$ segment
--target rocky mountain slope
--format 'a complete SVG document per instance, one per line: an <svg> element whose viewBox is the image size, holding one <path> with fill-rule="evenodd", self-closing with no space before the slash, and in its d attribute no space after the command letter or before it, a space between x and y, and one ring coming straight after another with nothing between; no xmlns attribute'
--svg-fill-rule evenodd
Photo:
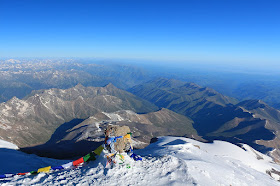
<svg viewBox="0 0 280 186"><path fill-rule="evenodd" d="M102 112L95 114L87 119L65 124L59 127L54 133L49 141L44 144L32 147L22 148L21 150L25 152L37 154L38 155L61 159L77 157L87 154L88 150L93 150L104 142L104 130L108 124L129 126L132 132L133 138L133 144L134 148L143 148L148 145L153 137L168 135L179 136L184 136L199 140L202 140L197 134L196 130L192 126L193 122L192 120L182 115L176 113L167 109L161 109L161 110L144 114L138 114L129 110L122 110L111 113Z"/></svg>
<svg viewBox="0 0 280 186"><path fill-rule="evenodd" d="M21 100L15 97L8 101L0 104L0 138L10 142L12 142L20 147L43 143L49 140L51 136L58 127L64 123L72 121L74 119L85 119L99 112L114 112L120 110L131 110L137 113L147 113L158 109L156 106L128 92L117 88L110 84L104 87L85 87L80 84L70 89L51 89L47 90L33 91L31 95Z"/></svg>
<svg viewBox="0 0 280 186"><path fill-rule="evenodd" d="M217 139L229 141L235 143L246 143L261 151L266 153L275 149L274 157L278 159L280 157L275 155L279 153L279 148L277 144L272 145L276 138L276 134L278 134L279 111L271 107L265 107L261 104L254 104L249 101L239 103L234 99L224 96L213 90L208 88L204 88L192 83L187 83L175 80L163 79L159 79L133 87L129 91L149 101L160 107L164 107L189 117L194 121L194 127L198 132L198 134L209 140Z"/></svg>
<svg viewBox="0 0 280 186"><path fill-rule="evenodd" d="M233 98L226 97L212 89L208 88L202 87L193 83L188 83L177 80L161 78L141 84L129 89L130 92L151 102L156 104L159 107L164 107L174 111L183 115L192 116L202 110L216 106L224 107L229 104L235 104L239 102Z"/></svg>
<svg viewBox="0 0 280 186"><path fill-rule="evenodd" d="M249 112L253 115L254 118L258 118L264 121L265 123L265 128L266 128L272 131L275 136L272 140L265 140L261 139L255 142L258 144L273 148L276 150L271 151L271 156L274 157L280 162L280 134L280 111L273 108L267 105L267 104L260 100L248 100L239 103L238 106Z"/></svg>
<svg viewBox="0 0 280 186"><path fill-rule="evenodd" d="M220 139L235 143L246 143L264 153L270 152L275 159L280 160L279 131L279 111L259 101L250 100L239 103L234 99L224 96L212 89L201 87L195 84L161 78L134 87L130 90L134 95L109 84L105 87L85 87L80 84L70 89L60 89L38 90L21 100L15 97L7 102L0 104L0 133L1 139L12 142L21 147L26 147L32 145L40 145L46 143L43 149L49 149L51 144L56 144L69 149L65 144L75 144L76 148L85 149L90 146L94 148L93 142L97 145L92 137L86 138L84 134L90 134L96 137L93 131L99 131L98 136L102 130L95 126L102 126L102 123L116 123L120 125L128 124L134 131L136 139L139 138L138 142L144 147L153 136L167 135L186 136L199 139L197 134L208 140ZM158 111L158 107L166 108ZM74 127L80 126L79 131Z"/></svg>

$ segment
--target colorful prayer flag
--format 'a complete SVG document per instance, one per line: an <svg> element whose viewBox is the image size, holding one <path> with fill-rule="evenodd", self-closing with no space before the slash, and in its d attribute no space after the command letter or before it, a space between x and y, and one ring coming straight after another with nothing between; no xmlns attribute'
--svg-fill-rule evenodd
<svg viewBox="0 0 280 186"><path fill-rule="evenodd" d="M43 172L49 172L51 168L51 166L47 166L49 167L46 167L38 169L37 173L38 171L38 173Z"/></svg>
<svg viewBox="0 0 280 186"><path fill-rule="evenodd" d="M56 166L54 167L50 167L54 170L58 170L65 169L61 166Z"/></svg>
<svg viewBox="0 0 280 186"><path fill-rule="evenodd" d="M4 175L0 175L0 179L6 178L6 176Z"/></svg>
<svg viewBox="0 0 280 186"><path fill-rule="evenodd" d="M130 139L131 135L130 137L130 134L127 134L122 138L126 139Z"/></svg>
<svg viewBox="0 0 280 186"><path fill-rule="evenodd" d="M104 149L102 145L101 145L96 149L94 150L94 154L95 153L98 155L100 155L103 149Z"/></svg>
<svg viewBox="0 0 280 186"><path fill-rule="evenodd" d="M65 169L69 168L73 166L73 164L74 163L70 162L62 165L61 166Z"/></svg>
<svg viewBox="0 0 280 186"><path fill-rule="evenodd" d="M83 156L82 158L78 158L80 159L74 161L73 164L73 166L76 166L82 163L84 163Z"/></svg>
<svg viewBox="0 0 280 186"><path fill-rule="evenodd" d="M17 173L17 175L25 175L29 173L27 172L25 173Z"/></svg>
<svg viewBox="0 0 280 186"><path fill-rule="evenodd" d="M88 154L83 157L84 162L95 160L96 160L94 153L93 154L92 152Z"/></svg>
<svg viewBox="0 0 280 186"><path fill-rule="evenodd" d="M15 175L13 174L5 174L6 178L13 177Z"/></svg>
<svg viewBox="0 0 280 186"><path fill-rule="evenodd" d="M33 175L38 174L38 172L36 171L31 171L30 173Z"/></svg>

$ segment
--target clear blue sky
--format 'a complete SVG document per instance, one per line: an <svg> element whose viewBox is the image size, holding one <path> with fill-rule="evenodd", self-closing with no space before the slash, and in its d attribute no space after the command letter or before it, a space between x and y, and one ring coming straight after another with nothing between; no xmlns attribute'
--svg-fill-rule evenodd
<svg viewBox="0 0 280 186"><path fill-rule="evenodd" d="M0 0L0 57L91 57L157 59L187 61L217 62L257 64L275 64L280 63L280 0L204 0L171 0L167 1L161 0L93 0L89 1L77 0Z"/></svg>

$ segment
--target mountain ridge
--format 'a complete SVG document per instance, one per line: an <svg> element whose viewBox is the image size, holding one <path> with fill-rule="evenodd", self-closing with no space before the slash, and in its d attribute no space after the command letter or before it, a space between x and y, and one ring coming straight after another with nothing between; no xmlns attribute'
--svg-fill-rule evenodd
<svg viewBox="0 0 280 186"><path fill-rule="evenodd" d="M111 113L101 112L93 115L88 118L89 119L72 121L69 123L64 124L57 129L49 141L44 144L20 149L21 151L34 154L41 156L59 159L78 157L86 154L89 150L93 150L99 146L104 140L104 131L109 124L113 125L128 126L132 132L134 148L143 148L147 146L152 138L166 135L183 136L203 141L203 139L199 137L192 125L194 121L184 116L163 108L161 110L144 114L138 114L130 110L121 110Z"/></svg>
<svg viewBox="0 0 280 186"><path fill-rule="evenodd" d="M145 113L158 110L156 106L130 93L110 85L103 87L85 87L81 85L78 85L69 89L54 89L34 91L30 96L28 96L21 100L15 97L8 101L0 104L1 113L0 126L0 136L5 140L10 141L22 147L24 145L32 145L38 143L46 142L54 131L58 126L73 119L79 118L84 119L92 115L101 111L112 112L122 109L132 110L138 113ZM5 138L7 131L12 136L14 136L14 140L12 140Z"/></svg>
<svg viewBox="0 0 280 186"><path fill-rule="evenodd" d="M162 78L138 85L129 89L129 91L140 97L149 101L160 107L164 107L181 114L190 117L194 122L193 126L203 138L210 140L215 140L215 139L228 141L236 144L241 143L246 143L263 152L268 153L275 149L275 151L272 156L276 160L280 160L279 151L280 147L276 142L280 136L276 131L280 131L279 124L280 112L261 101L255 101L249 100L238 103L236 100L225 96L212 89L205 87L201 87L193 83L186 83Z"/></svg>

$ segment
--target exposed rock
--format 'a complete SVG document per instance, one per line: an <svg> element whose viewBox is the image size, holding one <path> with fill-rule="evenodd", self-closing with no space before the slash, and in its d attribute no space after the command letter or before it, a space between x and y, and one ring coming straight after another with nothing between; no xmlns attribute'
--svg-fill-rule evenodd
<svg viewBox="0 0 280 186"><path fill-rule="evenodd" d="M31 95L22 100L15 97L5 103L0 103L0 139L11 142L21 147L25 147L33 145L40 144L47 142L58 127L63 124L71 121L74 119L86 119L98 113L107 112L115 112L119 110L131 110L137 113L145 113L158 110L156 106L130 93L115 87L111 84L105 87L85 87L80 84L70 89L51 89L47 90L33 91ZM106 119L106 114L102 116Z"/></svg>
<svg viewBox="0 0 280 186"><path fill-rule="evenodd" d="M108 138L113 137L124 136L130 133L130 128L127 126L109 125L108 126L105 131L105 139ZM126 138L121 137L123 138L118 138L114 144L114 150L118 152L123 153L125 151L129 150L129 148L131 145L131 140Z"/></svg>
<svg viewBox="0 0 280 186"><path fill-rule="evenodd" d="M159 111L153 112L146 114L138 114L129 110L122 110L112 113L101 112L94 115L85 120L81 120L80 123L75 123L70 127L69 123L60 126L52 136L48 143L28 148L21 149L23 152L34 153L41 156L45 156L60 159L70 158L82 156L97 147L104 142L104 134L103 132L107 127L109 125L128 126L132 134L132 146L137 149L146 147L150 142L153 137L173 135L174 136L184 136L202 141L204 140L198 136L192 125L192 121L186 117L178 114L167 109L162 109Z"/></svg>

